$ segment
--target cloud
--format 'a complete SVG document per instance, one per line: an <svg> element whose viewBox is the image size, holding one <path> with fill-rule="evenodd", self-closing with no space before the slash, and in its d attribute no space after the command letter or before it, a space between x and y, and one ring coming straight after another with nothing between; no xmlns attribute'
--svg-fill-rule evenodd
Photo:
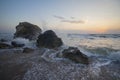
<svg viewBox="0 0 120 80"><path fill-rule="evenodd" d="M82 24L85 23L84 21L80 20L77 21L73 20L61 20L61 22L73 23L77 24L82 23Z"/></svg>
<svg viewBox="0 0 120 80"><path fill-rule="evenodd" d="M61 16L54 15L53 17L54 17L60 20L60 22L72 23L77 24L81 24L86 23L82 20L75 20L75 17L70 17L70 19L67 19Z"/></svg>
<svg viewBox="0 0 120 80"><path fill-rule="evenodd" d="M66 19L64 17L55 15L53 17L57 18L58 19Z"/></svg>

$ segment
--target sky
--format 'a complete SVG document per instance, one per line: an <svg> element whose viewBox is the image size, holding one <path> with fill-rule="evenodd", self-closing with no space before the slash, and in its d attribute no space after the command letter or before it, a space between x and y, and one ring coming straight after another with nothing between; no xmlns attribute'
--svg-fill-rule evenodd
<svg viewBox="0 0 120 80"><path fill-rule="evenodd" d="M120 0L0 0L0 32L4 32L15 31L15 26L19 24L19 22L23 22L26 21L37 25L44 30L53 29L53 30L66 31L71 31L81 33L115 33L120 34Z"/></svg>

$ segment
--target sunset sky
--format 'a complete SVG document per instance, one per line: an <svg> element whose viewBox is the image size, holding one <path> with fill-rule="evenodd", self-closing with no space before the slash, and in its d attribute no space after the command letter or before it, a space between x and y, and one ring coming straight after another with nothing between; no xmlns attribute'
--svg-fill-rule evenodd
<svg viewBox="0 0 120 80"><path fill-rule="evenodd" d="M15 30L15 26L19 24L19 22L27 21L28 22L35 24L39 26L43 29L49 29L69 31L76 31L82 33L120 33L120 0L0 0L0 30L1 32L6 31L13 31Z"/></svg>

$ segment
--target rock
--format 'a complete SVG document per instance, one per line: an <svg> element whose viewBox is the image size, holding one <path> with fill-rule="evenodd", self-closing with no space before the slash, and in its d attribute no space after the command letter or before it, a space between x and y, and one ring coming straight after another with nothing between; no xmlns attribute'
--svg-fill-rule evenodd
<svg viewBox="0 0 120 80"><path fill-rule="evenodd" d="M26 47L26 48L23 49L23 53L29 53L34 51L34 49Z"/></svg>
<svg viewBox="0 0 120 80"><path fill-rule="evenodd" d="M41 33L42 31L38 26L27 22L20 22L19 25L16 26L16 31L14 35L14 38L20 37L25 38L31 40L36 40Z"/></svg>
<svg viewBox="0 0 120 80"><path fill-rule="evenodd" d="M25 44L17 42L18 41L13 41L11 42L12 46L17 47L21 47L25 46Z"/></svg>
<svg viewBox="0 0 120 80"><path fill-rule="evenodd" d="M7 49L12 48L12 46L8 44L5 43L1 43L0 41L0 49Z"/></svg>
<svg viewBox="0 0 120 80"><path fill-rule="evenodd" d="M37 42L37 46L40 47L51 48L55 48L59 47L63 44L62 40L58 37L56 36L58 35L54 34L56 33L51 30L49 30L43 33L44 34L39 35Z"/></svg>
<svg viewBox="0 0 120 80"><path fill-rule="evenodd" d="M77 63L89 64L89 61L87 56L81 52L80 51L78 48L74 47L70 47L67 49L63 50L62 54L63 52L63 57L66 58L67 58Z"/></svg>
<svg viewBox="0 0 120 80"><path fill-rule="evenodd" d="M4 39L0 39L0 42L6 42L8 41Z"/></svg>

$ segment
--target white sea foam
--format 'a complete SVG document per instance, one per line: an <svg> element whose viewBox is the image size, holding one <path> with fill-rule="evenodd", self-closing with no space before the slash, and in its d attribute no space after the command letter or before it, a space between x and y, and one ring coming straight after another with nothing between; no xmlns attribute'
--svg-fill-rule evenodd
<svg viewBox="0 0 120 80"><path fill-rule="evenodd" d="M29 41L29 39L21 38L16 38L12 40L14 41L21 44L25 44L24 48L25 47L36 48L36 41Z"/></svg>
<svg viewBox="0 0 120 80"><path fill-rule="evenodd" d="M24 38L16 38L12 40L19 43L25 43L23 44L29 43L29 40Z"/></svg>

